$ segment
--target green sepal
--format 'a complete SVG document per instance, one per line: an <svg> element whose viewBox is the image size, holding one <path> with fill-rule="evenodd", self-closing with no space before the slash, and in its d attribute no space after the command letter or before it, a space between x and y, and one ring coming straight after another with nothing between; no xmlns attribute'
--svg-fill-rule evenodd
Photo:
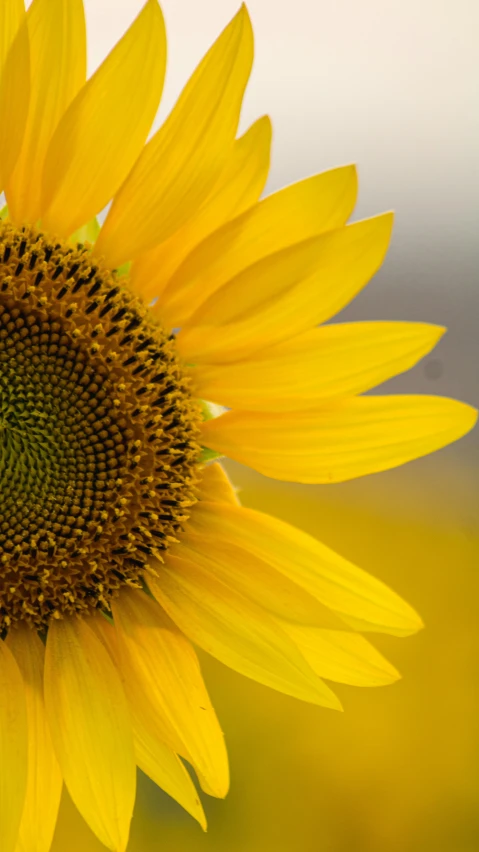
<svg viewBox="0 0 479 852"><path fill-rule="evenodd" d="M132 265L131 261L127 261L119 267L115 269L116 274L120 277L124 276L128 276L130 273L131 265Z"/></svg>
<svg viewBox="0 0 479 852"><path fill-rule="evenodd" d="M94 244L98 237L100 230L100 225L96 217L93 217L90 221L75 231L70 237L70 242L77 243L89 243Z"/></svg>
<svg viewBox="0 0 479 852"><path fill-rule="evenodd" d="M198 464L204 464L215 459L222 458L223 454L217 452L211 449L206 447L202 447L202 450L198 459Z"/></svg>
<svg viewBox="0 0 479 852"><path fill-rule="evenodd" d="M223 406L203 400L199 400L202 412L203 420L206 421L214 419L224 413L226 410Z"/></svg>
<svg viewBox="0 0 479 852"><path fill-rule="evenodd" d="M199 400L202 413L203 421L214 419L222 414L226 410L223 406L203 400ZM212 460L223 457L224 454L219 453L207 447L202 447L202 450L198 460L199 464L204 464Z"/></svg>

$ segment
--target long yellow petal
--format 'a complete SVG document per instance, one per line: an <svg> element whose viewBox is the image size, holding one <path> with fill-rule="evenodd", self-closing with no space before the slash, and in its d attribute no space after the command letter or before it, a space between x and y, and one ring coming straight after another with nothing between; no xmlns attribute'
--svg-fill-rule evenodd
<svg viewBox="0 0 479 852"><path fill-rule="evenodd" d="M97 252L104 255L111 266L118 266L126 260L131 260L168 238L194 214L205 200L216 182L236 133L244 90L251 70L253 55L253 36L247 9L243 6L206 55L192 76L167 120L148 144L114 201L99 238Z"/></svg>
<svg viewBox="0 0 479 852"><path fill-rule="evenodd" d="M251 357L254 352L291 338L327 320L348 303L368 282L382 263L389 243L392 224L392 214L385 214L368 220L364 220L293 246L269 257L249 268L227 284L203 305L178 336L178 349L189 362L215 362L240 360Z"/></svg>
<svg viewBox="0 0 479 852"><path fill-rule="evenodd" d="M164 325L176 327L184 324L204 302L225 284L259 261L292 245L344 225L352 211L356 200L357 186L356 172L354 166L346 166L313 176L283 189L266 198L240 216L228 223L202 242L186 259L172 278L162 297L161 314Z"/></svg>
<svg viewBox="0 0 479 852"><path fill-rule="evenodd" d="M444 328L420 323L398 322L358 322L323 326L308 331L283 343L261 351L248 360L230 364L200 365L189 369L196 396L228 407L254 411L293 411L314 407L318 401L356 394L365 391L410 368L433 348L444 332Z"/></svg>
<svg viewBox="0 0 479 852"><path fill-rule="evenodd" d="M6 641L12 652L22 675L25 688L28 732L28 770L26 794L17 844L16 852L49 852L55 828L62 789L62 777L54 752L46 716L43 697L44 647L37 633L24 625L10 632Z"/></svg>
<svg viewBox="0 0 479 852"><path fill-rule="evenodd" d="M416 632L423 624L415 611L396 594L381 582L355 566L306 533L276 518L253 510L217 503L211 504L201 502L195 505L187 527L205 538L238 546L272 566L336 613L348 624L358 629L404 635Z"/></svg>
<svg viewBox="0 0 479 852"><path fill-rule="evenodd" d="M235 141L221 174L206 200L193 218L189 220L167 240L155 248L139 257L132 267L131 276L132 286L147 300L160 297L169 280L185 258L203 239L230 219L239 215L257 201L263 190L269 169L271 136L271 124L269 118L265 116L254 123L244 135ZM153 309L158 309L161 305L160 298Z"/></svg>
<svg viewBox="0 0 479 852"><path fill-rule="evenodd" d="M272 478L305 483L325 483L338 482L389 469L435 451L460 438L474 426L478 414L471 406L451 399L433 396L391 396L348 397L323 408L308 411L278 414L232 411L202 424L202 439L205 446L247 465Z"/></svg>
<svg viewBox="0 0 479 852"><path fill-rule="evenodd" d="M136 711L143 717L146 730L157 730L159 738L193 764L204 790L221 797L226 794L229 782L227 757L222 734L202 678L197 657L191 645L156 602L140 590L127 589L113 603L114 622L117 632L120 664L131 704L135 701Z"/></svg>
<svg viewBox="0 0 479 852"><path fill-rule="evenodd" d="M326 630L281 621L281 626L295 643L313 670L321 677L338 682L361 687L383 686L397 681L400 676L396 669L363 637L355 633L349 633L344 631Z"/></svg>
<svg viewBox="0 0 479 852"><path fill-rule="evenodd" d="M145 725L145 715L138 711L138 702L133 694L130 705L136 762L141 770L197 820L204 830L206 830L206 818L194 784L180 759L158 736L156 726ZM113 626L104 617L100 616L90 620L90 625L107 649L121 673L116 632ZM129 684L124 684L127 693Z"/></svg>
<svg viewBox="0 0 479 852"><path fill-rule="evenodd" d="M30 47L30 61L31 77L29 111L21 150L13 173L5 188L10 217L14 223L35 223L41 216L40 196L42 172L49 143L61 117L85 81L86 73L86 35L82 0L34 0L27 13L27 22Z"/></svg>
<svg viewBox="0 0 479 852"><path fill-rule="evenodd" d="M245 597L274 617L311 626L340 630L350 629L340 618L297 584L266 562L239 546L228 542L203 537L187 531L182 536L180 544L171 548L171 555L198 565L198 570L202 569L216 581L225 585L233 592ZM170 557L168 555L166 569L162 566L158 572L161 578L157 584L161 586L163 582L164 572L168 569Z"/></svg>
<svg viewBox="0 0 479 852"><path fill-rule="evenodd" d="M208 558L188 548L184 558L169 557L167 564L162 567L160 580L148 579L149 588L161 604L187 636L198 645L234 670L269 687L309 702L335 709L341 709L340 703L332 691L315 675L294 644L269 616L267 612L218 578L214 560L211 570L208 566Z"/></svg>
<svg viewBox="0 0 479 852"><path fill-rule="evenodd" d="M191 320L191 326L205 322L220 325L253 317L272 300L288 293L296 282L300 282L313 274L320 275L318 288L321 292L321 321L334 314L343 303L346 291L348 301L351 297L351 289L357 285L350 281L358 277L356 267L360 263L362 275L371 275L381 263L389 242L393 221L393 213L385 213L319 234L281 248L275 252L259 258L261 262L244 269L244 277L237 276L229 281L196 311ZM282 267L286 270L280 280L272 280L268 274L269 268L273 269L276 276ZM339 290L330 281L332 272L338 280Z"/></svg>
<svg viewBox="0 0 479 852"><path fill-rule="evenodd" d="M3 190L13 170L20 152L28 113L30 94L30 52L23 0L3 0L0 4L0 151L0 185Z"/></svg>
<svg viewBox="0 0 479 852"><path fill-rule="evenodd" d="M27 780L27 726L25 690L20 671L11 651L4 641L0 640L0 810L1 852L15 852L20 822L25 799Z"/></svg>
<svg viewBox="0 0 479 852"><path fill-rule="evenodd" d="M201 481L198 486L200 494L200 498L209 502L223 501L235 505L239 505L239 501L236 492L227 475L220 463L216 462L208 465L203 469Z"/></svg>
<svg viewBox="0 0 479 852"><path fill-rule="evenodd" d="M46 648L45 671L45 703L53 742L66 785L75 804L85 820L102 843L115 852L122 852L126 849L135 796L136 775L131 724L124 692L116 669L108 653L84 619L73 618L55 622L49 628Z"/></svg>
<svg viewBox="0 0 479 852"><path fill-rule="evenodd" d="M128 173L140 153L157 110L163 86L166 58L166 41L163 18L157 0L148 0L140 14L100 67L80 91L69 107L59 124L47 152L43 180L42 204L44 228L66 237L98 213L108 202Z"/></svg>

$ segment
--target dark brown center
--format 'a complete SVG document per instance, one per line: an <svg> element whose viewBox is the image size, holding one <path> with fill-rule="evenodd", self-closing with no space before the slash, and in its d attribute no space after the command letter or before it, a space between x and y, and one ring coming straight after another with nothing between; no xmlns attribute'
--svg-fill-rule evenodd
<svg viewBox="0 0 479 852"><path fill-rule="evenodd" d="M151 554L158 558L181 529L193 502L199 453L198 436L199 411L176 357L174 336L167 337L123 279L94 263L88 246L53 243L33 229L16 229L4 221L0 228L0 630L5 630L19 619L41 629L53 618L94 607L108 610L110 597L125 583L139 584Z"/></svg>

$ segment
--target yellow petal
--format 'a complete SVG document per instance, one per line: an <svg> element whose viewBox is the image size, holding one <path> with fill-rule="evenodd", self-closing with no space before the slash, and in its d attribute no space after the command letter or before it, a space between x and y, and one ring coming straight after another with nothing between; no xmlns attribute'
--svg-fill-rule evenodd
<svg viewBox="0 0 479 852"><path fill-rule="evenodd" d="M47 152L43 183L42 204L44 228L64 237L68 236L100 211L108 202L128 173L140 153L157 110L163 85L166 57L166 43L163 18L157 0L147 0L146 4L130 28L72 102L59 124Z"/></svg>
<svg viewBox="0 0 479 852"><path fill-rule="evenodd" d="M14 655L22 676L25 688L28 732L28 769L26 795L17 843L16 852L49 852L55 828L60 800L62 785L62 777L54 752L45 712L43 692L44 646L36 632L23 625L10 632L6 641Z"/></svg>
<svg viewBox="0 0 479 852"><path fill-rule="evenodd" d="M250 267L223 287L205 303L178 335L178 350L189 363L227 362L249 358L255 352L295 336L327 320L350 301L367 283L382 263L390 239L392 215L387 214L365 220L295 245L270 256Z"/></svg>
<svg viewBox="0 0 479 852"><path fill-rule="evenodd" d="M316 175L289 186L270 196L205 239L186 259L172 278L162 298L161 315L165 325L175 327L183 325L202 304L226 283L259 261L294 244L343 225L351 213L356 199L357 183L355 167L347 166Z"/></svg>
<svg viewBox="0 0 479 852"><path fill-rule="evenodd" d="M158 736L156 729L145 724L144 716L137 709L138 703L133 696L130 706L134 740L135 758L138 767L198 821L204 830L206 830L206 818L194 784L180 759ZM113 626L101 615L90 620L90 625L107 649L121 673L116 632ZM125 683L125 692L129 688Z"/></svg>
<svg viewBox="0 0 479 852"><path fill-rule="evenodd" d="M396 322L359 322L324 326L310 330L281 344L261 351L248 360L230 364L201 365L188 369L193 381L193 389L196 396L228 407L256 411L290 411L311 408L324 399L353 395L369 389L391 377L410 368L432 349L444 332L444 328L420 323Z"/></svg>
<svg viewBox="0 0 479 852"><path fill-rule="evenodd" d="M21 148L28 112L30 93L30 52L28 34L22 0L3 0L0 4L0 74L0 186L4 189L16 163Z"/></svg>
<svg viewBox="0 0 479 852"><path fill-rule="evenodd" d="M407 635L421 629L422 623L417 613L397 595L381 582L355 566L306 533L280 520L254 510L217 503L211 504L201 502L195 505L187 527L198 535L244 548L247 552L264 561L283 574L341 617L347 624L359 629L390 633L397 635Z"/></svg>
<svg viewBox="0 0 479 852"><path fill-rule="evenodd" d="M8 54L14 39L25 17L24 0L2 0L0 7L0 72L2 71Z"/></svg>
<svg viewBox="0 0 479 852"><path fill-rule="evenodd" d="M281 626L295 643L311 667L318 675L327 679L360 687L383 686L397 681L400 676L396 669L363 637L357 634L334 630L325 630L281 621Z"/></svg>
<svg viewBox="0 0 479 852"><path fill-rule="evenodd" d="M158 605L142 591L128 588L113 604L114 621L117 632L120 663L128 692L129 700L148 731L156 731L159 739L192 763L205 790L221 797L226 794L229 782L227 757L222 734L202 678L196 654L188 641Z"/></svg>
<svg viewBox="0 0 479 852"><path fill-rule="evenodd" d="M33 0L27 15L27 22L30 47L30 61L31 77L29 111L21 150L13 173L5 188L11 221L18 224L35 223L41 216L40 198L42 172L49 143L61 117L84 82L86 74L86 35L82 0Z"/></svg>
<svg viewBox="0 0 479 852"><path fill-rule="evenodd" d="M180 544L171 548L171 555L194 563L233 592L245 597L274 617L311 626L341 630L347 630L348 626L330 610L309 594L300 586L266 562L239 546L223 540L215 540L196 535L188 530L182 535ZM162 586L164 574L170 564L168 555L166 569L162 566L158 571L159 577L158 584Z"/></svg>
<svg viewBox="0 0 479 852"><path fill-rule="evenodd" d="M168 238L192 216L207 197L218 178L236 133L244 90L250 73L253 56L253 37L247 9L243 6L206 55L192 76L167 120L148 144L114 201L99 238L97 252L105 256L109 265L118 266L126 260L131 260Z"/></svg>
<svg viewBox="0 0 479 852"><path fill-rule="evenodd" d="M11 651L4 641L0 640L0 808L1 852L14 852L16 845L21 817L24 805L27 781L27 726L25 690L20 671Z"/></svg>
<svg viewBox="0 0 479 852"><path fill-rule="evenodd" d="M477 411L466 404L451 399L432 396L405 396L370 396L346 398L323 408L308 411L278 414L232 411L202 424L202 441L205 446L247 465L272 478L305 483L325 483L338 482L389 469L435 451L460 438L472 428L477 418Z"/></svg>
<svg viewBox="0 0 479 852"><path fill-rule="evenodd" d="M220 463L212 463L205 467L202 472L202 477L198 487L200 494L200 499L210 502L223 501L235 505L240 505L236 492L227 475Z"/></svg>
<svg viewBox="0 0 479 852"><path fill-rule="evenodd" d="M206 200L194 217L189 220L167 240L155 248L139 257L132 269L131 278L132 286L147 300L160 296L172 275L192 249L217 228L235 216L239 215L257 201L264 187L269 169L271 134L271 121L265 116L254 123L242 137L235 141L221 174ZM161 306L161 300L157 301L154 310Z"/></svg>
<svg viewBox="0 0 479 852"><path fill-rule="evenodd" d="M102 843L115 852L122 852L126 849L135 796L136 775L131 724L125 697L119 676L108 653L84 619L72 618L53 622L48 631L45 665L45 702L53 742L66 785L75 804L85 820Z"/></svg>
<svg viewBox="0 0 479 852"><path fill-rule="evenodd" d="M314 674L294 644L269 616L267 612L218 578L220 574L214 561L212 567L208 567L208 556L190 549L182 548L185 558L170 557L161 570L161 579L155 580L148 578L148 585L153 594L182 630L193 641L228 666L246 676L272 688L305 701L340 710L341 704L332 691Z"/></svg>

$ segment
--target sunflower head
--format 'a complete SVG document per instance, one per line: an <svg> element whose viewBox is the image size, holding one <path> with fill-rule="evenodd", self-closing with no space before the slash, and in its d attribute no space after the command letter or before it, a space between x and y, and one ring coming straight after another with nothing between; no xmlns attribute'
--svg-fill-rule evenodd
<svg viewBox="0 0 479 852"><path fill-rule="evenodd" d="M109 599L125 583L138 586L152 556L161 561L162 553L178 534L192 507L198 467L199 412L176 356L173 337L167 335L121 278L92 259L89 247L52 241L31 227L18 229L7 223L0 224L0 325L1 453L0 596L1 630L22 619L38 628L46 628L50 620L71 613L86 613L96 606L109 610Z"/></svg>
<svg viewBox="0 0 479 852"><path fill-rule="evenodd" d="M434 397L366 395L366 391L412 366L436 344L444 329L421 323L328 323L378 271L388 247L393 217L388 213L348 225L358 191L355 168L347 165L306 179L261 200L269 168L271 123L265 115L238 137L241 103L253 60L253 28L243 6L197 67L163 126L147 139L161 97L166 61L165 25L157 0L148 0L129 30L87 81L83 0L33 0L26 13L20 0L0 2L0 183L8 204L0 216L0 818L2 852L49 852L63 784L94 833L112 852L125 852L135 797L137 765L205 826L204 811L184 760L191 765L205 794L225 796L229 778L224 738L201 675L195 643L237 671L281 692L334 710L342 707L328 681L373 687L393 682L399 675L361 632L406 636L422 627L418 614L389 588L299 529L241 505L217 457L224 454L273 478L304 483L336 482L390 468L437 449L466 433L476 418L469 405ZM96 216L108 207L101 228Z"/></svg>

